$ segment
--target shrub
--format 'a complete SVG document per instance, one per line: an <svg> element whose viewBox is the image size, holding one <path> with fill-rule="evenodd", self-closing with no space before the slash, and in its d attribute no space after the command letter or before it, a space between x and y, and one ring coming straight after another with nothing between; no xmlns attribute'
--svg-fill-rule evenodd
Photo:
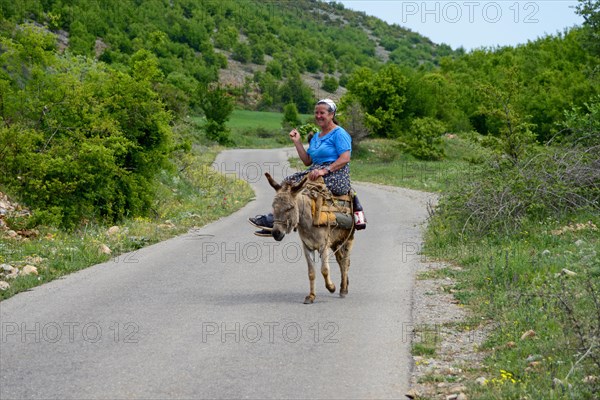
<svg viewBox="0 0 600 400"><path fill-rule="evenodd" d="M335 92L338 88L339 84L336 78L332 76L325 76L323 80L323 82L322 89L327 91L331 93Z"/></svg>
<svg viewBox="0 0 600 400"><path fill-rule="evenodd" d="M223 145L227 145L231 144L230 131L224 124L220 124L212 120L209 120L204 127L205 132L208 139L215 141Z"/></svg>
<svg viewBox="0 0 600 400"><path fill-rule="evenodd" d="M313 106L315 101L312 89L305 83L303 81L301 77L298 73L294 73L283 83L279 89L279 95L282 101L286 103L294 103L296 106L299 112L304 113L312 112Z"/></svg>
<svg viewBox="0 0 600 400"><path fill-rule="evenodd" d="M4 73L0 78L2 89L1 102L12 106L3 108L0 116L3 121L10 121L0 129L0 183L45 220L71 228L87 220L102 220L115 221L127 215L148 215L154 194L153 180L157 171L167 165L167 156L172 134L169 126L170 118L152 88L153 83L142 75L134 77L83 57L58 56L43 48L45 41L39 39L39 32L24 29L18 43L7 39L4 43L5 52L0 59ZM156 60L151 58L137 60L132 73L156 70ZM16 48L39 55L24 64ZM15 69L13 65L23 66Z"/></svg>
<svg viewBox="0 0 600 400"><path fill-rule="evenodd" d="M237 61L244 63L251 61L253 55L252 50L248 45L244 43L239 42L234 45L233 49L232 58Z"/></svg>
<svg viewBox="0 0 600 400"><path fill-rule="evenodd" d="M269 62L268 62L266 66L266 72L270 74L276 79L282 79L283 73L283 68L281 63L277 60L273 60Z"/></svg>
<svg viewBox="0 0 600 400"><path fill-rule="evenodd" d="M597 213L600 209L600 146L588 148L578 146L558 147L546 147L537 154L515 164L510 159L495 158L478 167L474 167L470 174L465 175L461 185L454 188L441 200L439 211L443 225L453 234L483 235L491 232L511 234L526 220L541 220L548 217L559 218L582 209Z"/></svg>
<svg viewBox="0 0 600 400"><path fill-rule="evenodd" d="M571 110L565 111L565 121L561 124L565 129L564 136L559 139L568 142L576 142L582 145L592 146L600 144L600 96L596 96L592 101L584 104L584 108L574 107Z"/></svg>
<svg viewBox="0 0 600 400"><path fill-rule="evenodd" d="M465 234L481 235L493 232L511 234L526 220L537 221L549 217L558 219L582 210L597 213L600 209L600 147L598 117L599 111L598 102L590 102L584 110L577 108L566 112L565 130L555 144L528 150L524 158L515 158L506 153L491 158L485 163L473 168L472 172L465 176L461 185L454 188L440 201L439 216L440 226L456 235Z"/></svg>
<svg viewBox="0 0 600 400"><path fill-rule="evenodd" d="M200 105L207 119L205 130L208 138L221 144L226 145L231 143L230 133L226 125L234 106L233 100L224 89L217 87L201 88L200 93L201 98Z"/></svg>
<svg viewBox="0 0 600 400"><path fill-rule="evenodd" d="M444 154L441 137L445 130L444 124L436 119L428 117L418 118L413 119L410 125L410 131L405 133L400 139L407 151L418 159L429 160L439 160L443 158Z"/></svg>
<svg viewBox="0 0 600 400"><path fill-rule="evenodd" d="M296 105L293 103L289 103L284 106L283 113L283 118L282 122L284 127L294 127L300 125L301 123Z"/></svg>

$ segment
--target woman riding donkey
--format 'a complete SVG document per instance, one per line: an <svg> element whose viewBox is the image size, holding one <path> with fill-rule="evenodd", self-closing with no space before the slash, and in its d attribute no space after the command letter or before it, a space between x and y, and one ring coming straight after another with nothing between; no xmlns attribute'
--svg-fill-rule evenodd
<svg viewBox="0 0 600 400"><path fill-rule="evenodd" d="M344 195L349 193L351 188L349 162L351 157L351 137L345 129L339 126L336 117L336 104L330 99L324 99L317 102L314 112L314 116L317 124L321 130L309 139L309 146L307 150L303 146L300 133L294 128L289 135L294 144L300 158L304 165L309 166L307 170L299 172L285 178L285 181L292 183L298 182L307 175L310 180L315 180L322 176L326 186L333 195ZM274 219L272 214L267 214L248 219L251 224L262 229L254 233L259 236L271 236L271 231L273 227ZM357 230L365 227L364 217L361 215L355 226Z"/></svg>

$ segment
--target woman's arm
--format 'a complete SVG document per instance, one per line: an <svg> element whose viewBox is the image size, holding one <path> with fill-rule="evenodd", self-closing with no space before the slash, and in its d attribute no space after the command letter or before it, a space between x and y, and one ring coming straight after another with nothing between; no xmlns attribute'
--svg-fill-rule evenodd
<svg viewBox="0 0 600 400"><path fill-rule="evenodd" d="M346 151L339 156L335 161L326 168L320 169L316 169L310 172L309 177L312 180L316 179L320 176L324 176L331 172L334 172L342 168L350 162L350 157L351 153L350 151Z"/></svg>
<svg viewBox="0 0 600 400"><path fill-rule="evenodd" d="M310 156L306 151L303 146L299 132L294 128L289 134L293 142L298 153L299 157L306 167L312 165L312 160Z"/></svg>

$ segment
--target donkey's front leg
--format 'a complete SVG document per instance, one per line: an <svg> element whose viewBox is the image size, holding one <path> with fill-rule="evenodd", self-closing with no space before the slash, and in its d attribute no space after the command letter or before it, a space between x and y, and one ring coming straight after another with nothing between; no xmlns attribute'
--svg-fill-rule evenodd
<svg viewBox="0 0 600 400"><path fill-rule="evenodd" d="M321 267L321 271L325 281L325 285L327 289L328 289L330 293L334 293L336 289L335 285L332 281L330 277L329 257L330 250L329 247L325 247L325 248L321 253L321 260L322 262Z"/></svg>
<svg viewBox="0 0 600 400"><path fill-rule="evenodd" d="M310 250L305 244L303 244L304 252L308 267L308 273L310 288L310 292L308 296L307 295L304 301L304 304L312 304L316 296L315 289L315 267L313 258L314 256L314 251Z"/></svg>

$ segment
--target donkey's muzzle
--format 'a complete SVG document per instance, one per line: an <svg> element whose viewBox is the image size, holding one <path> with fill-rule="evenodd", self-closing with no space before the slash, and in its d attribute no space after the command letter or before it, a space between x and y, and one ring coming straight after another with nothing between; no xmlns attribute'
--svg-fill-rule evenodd
<svg viewBox="0 0 600 400"><path fill-rule="evenodd" d="M273 230L272 233L273 238L277 241L281 241L285 236L285 234L283 231L279 230Z"/></svg>

